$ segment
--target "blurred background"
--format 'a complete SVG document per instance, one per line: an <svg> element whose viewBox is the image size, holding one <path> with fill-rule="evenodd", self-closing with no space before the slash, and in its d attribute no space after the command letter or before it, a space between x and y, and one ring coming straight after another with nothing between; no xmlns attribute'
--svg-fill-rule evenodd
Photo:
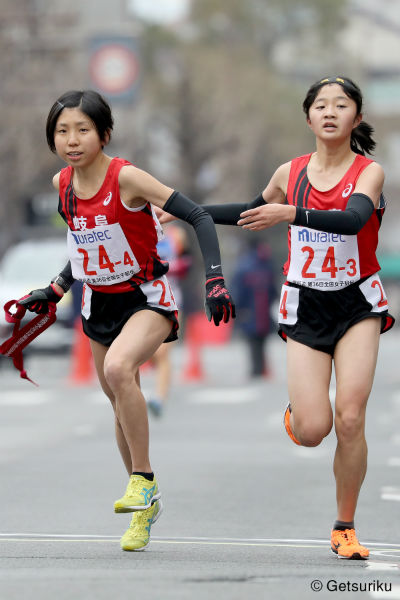
<svg viewBox="0 0 400 600"><path fill-rule="evenodd" d="M108 154L124 157L199 203L245 202L259 194L276 168L282 163L314 149L314 138L307 128L301 106L308 85L325 76L343 74L356 80L365 96L364 118L374 126L377 148L375 157L386 171L385 193L389 206L381 230L379 254L384 282L395 317L400 315L400 238L398 234L400 171L397 164L400 147L400 0L264 0L112 0L69 0L0 0L0 90L1 104L0 179L2 191L0 205L0 293L6 289L4 270L20 281L24 291L29 287L38 244L4 262L9 250L22 242L50 240L56 250L47 250L47 256L59 257L66 230L57 213L58 199L51 186L52 175L64 166L48 149L45 138L45 119L54 100L67 89L95 88L111 102L116 123ZM252 234L230 227L218 227L227 282L231 282L239 259L248 248ZM186 315L200 309L203 301L203 275L190 228L187 232L194 263L182 285ZM269 244L279 286L279 273L287 251L285 228L277 227L258 237ZM53 261L40 261L43 268L35 277L40 287L59 271Z"/></svg>
<svg viewBox="0 0 400 600"><path fill-rule="evenodd" d="M160 346L165 352L142 367L142 388L149 406L152 456L169 509L157 527L151 550L132 559L117 553L100 536L116 542L125 526L109 509L125 480L114 443L112 410L95 380L88 342L78 321L80 288L76 283L57 308L57 322L24 351L28 374L40 387L20 379L9 358L0 357L0 435L2 542L1 598L97 598L130 597L133 591L147 598L289 598L295 588L299 598L310 598L310 582L315 578L351 578L399 582L399 547L399 543L400 375L398 364L400 329L400 167L400 0L0 0L0 345L7 336L2 308L5 301L47 284L66 263L66 229L57 212L58 199L50 180L64 165L46 146L45 123L51 104L66 90L95 88L111 103L116 124L107 154L123 157L199 203L248 202L260 193L279 164L314 150L314 139L305 122L301 104L311 83L331 75L347 75L359 84L365 96L365 119L375 127L376 155L386 172L385 194L388 204L381 229L379 253L383 281L398 328L383 336L366 434L371 444L369 471L357 523L362 535L379 542L367 569L339 571L323 549L309 543L311 537L324 544L335 511L330 463L336 442L333 434L318 448L299 448L288 440L281 421L287 403L285 345L276 334L276 296L282 283L281 268L287 253L286 228L282 225L257 236L234 227L217 227L226 279L239 308L235 326L210 326L204 315L204 273L191 227L176 222L168 225L169 246L163 249L182 299L180 342ZM202 548L199 540L215 540Z"/></svg>

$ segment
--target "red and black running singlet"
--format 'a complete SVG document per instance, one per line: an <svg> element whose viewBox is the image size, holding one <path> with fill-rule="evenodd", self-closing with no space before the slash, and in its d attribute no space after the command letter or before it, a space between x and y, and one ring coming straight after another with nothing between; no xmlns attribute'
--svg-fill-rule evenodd
<svg viewBox="0 0 400 600"><path fill-rule="evenodd" d="M88 284L93 290L109 293L117 293L129 291L141 284L160 277L168 271L168 264L162 262L157 252L156 245L162 235L161 227L149 201L139 208L129 208L121 201L118 178L121 168L131 163L119 158L113 158L109 166L103 183L96 195L89 199L79 199L74 193L72 181L73 168L69 166L61 170L59 182L59 212L68 226L68 250L74 278Z"/></svg>
<svg viewBox="0 0 400 600"><path fill-rule="evenodd" d="M379 208L375 210L366 224L357 235L348 235L324 232L301 226L290 225L288 232L288 259L284 266L284 273L289 281L312 288L328 291L338 290L352 283L379 271L380 267L375 254L378 242L378 233L385 207L385 202L382 194ZM373 161L361 155L356 155L353 163L340 181L330 190L323 192L313 188L308 179L307 168L311 154L295 158L291 164L287 193L287 204L311 209L328 210L344 210L350 196L354 191L358 179L363 170Z"/></svg>

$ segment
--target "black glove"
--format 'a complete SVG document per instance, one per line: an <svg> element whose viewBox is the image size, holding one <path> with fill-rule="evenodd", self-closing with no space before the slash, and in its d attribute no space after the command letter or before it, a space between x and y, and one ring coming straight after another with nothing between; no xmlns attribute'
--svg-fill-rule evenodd
<svg viewBox="0 0 400 600"><path fill-rule="evenodd" d="M218 326L222 319L225 324L229 321L230 316L235 319L236 315L234 302L228 290L226 289L223 277L218 277L207 280L206 285L206 294L205 309L207 317L209 321L214 320L214 324Z"/></svg>
<svg viewBox="0 0 400 600"><path fill-rule="evenodd" d="M51 284L48 287L31 291L28 295L18 301L18 305L19 304L25 307L30 311L40 314L44 314L48 312L48 303L50 302L57 303L61 300L62 296L57 293Z"/></svg>

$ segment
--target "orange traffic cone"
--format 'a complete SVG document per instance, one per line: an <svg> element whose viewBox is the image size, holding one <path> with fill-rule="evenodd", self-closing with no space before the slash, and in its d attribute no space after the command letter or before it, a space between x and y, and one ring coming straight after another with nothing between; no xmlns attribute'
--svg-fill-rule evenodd
<svg viewBox="0 0 400 600"><path fill-rule="evenodd" d="M73 385L82 385L91 383L94 377L94 369L92 356L89 339L83 332L80 316L75 320L74 331L74 338L71 359L71 366L68 381Z"/></svg>
<svg viewBox="0 0 400 600"><path fill-rule="evenodd" d="M203 344L202 325L202 320L203 314L198 313L187 316L185 339L185 346L187 350L187 361L182 374L182 379L185 381L199 381L205 378L201 362L201 345Z"/></svg>
<svg viewBox="0 0 400 600"><path fill-rule="evenodd" d="M198 381L204 379L204 374L201 361L201 348L205 345L223 345L228 343L232 334L232 320L226 324L222 322L217 328L213 323L208 321L204 313L202 311L187 316L186 327L185 341L187 352L187 362L182 375L183 380L190 381Z"/></svg>

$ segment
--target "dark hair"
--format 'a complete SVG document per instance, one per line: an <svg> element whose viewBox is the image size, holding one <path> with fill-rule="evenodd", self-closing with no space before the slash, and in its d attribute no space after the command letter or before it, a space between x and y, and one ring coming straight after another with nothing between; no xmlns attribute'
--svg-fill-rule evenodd
<svg viewBox="0 0 400 600"><path fill-rule="evenodd" d="M60 114L64 108L78 108L89 117L94 124L99 135L101 141L105 143L107 133L110 137L113 126L113 119L110 106L102 96L97 92L93 90L85 90L81 91L73 90L65 93L58 98L51 108L48 115L46 126L46 134L48 146L52 152L56 152L54 140L54 134L57 121Z"/></svg>
<svg viewBox="0 0 400 600"><path fill-rule="evenodd" d="M337 84L341 86L345 94L356 103L357 111L357 115L362 114L363 100L360 88L350 79L346 77L341 76L339 77L329 77L318 81L310 87L303 103L303 110L309 118L309 110L316 98L321 88L326 85L333 84ZM377 144L372 137L374 130L367 122L361 121L359 125L352 131L350 144L353 151L359 154L372 154Z"/></svg>

